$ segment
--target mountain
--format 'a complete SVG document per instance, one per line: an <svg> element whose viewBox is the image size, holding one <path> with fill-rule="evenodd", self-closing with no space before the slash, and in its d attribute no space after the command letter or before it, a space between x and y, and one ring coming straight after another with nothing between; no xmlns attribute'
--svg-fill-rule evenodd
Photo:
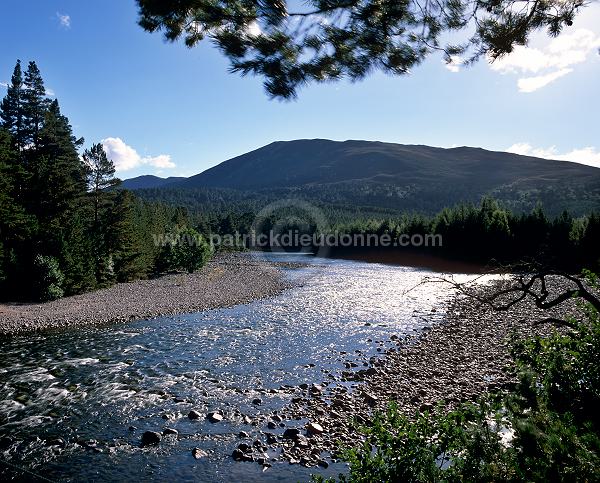
<svg viewBox="0 0 600 483"><path fill-rule="evenodd" d="M181 177L173 177L163 178L151 175L144 175L124 180L123 181L121 187L132 190L155 188L162 187L176 182L185 180L187 178Z"/></svg>
<svg viewBox="0 0 600 483"><path fill-rule="evenodd" d="M316 139L273 143L256 150L228 160L197 175L163 184L157 192L147 193L150 197L167 199L184 198L190 204L194 198L202 198L206 203L218 196L219 190L236 190L238 198L262 196L266 199L295 196L330 204L377 207L394 210L431 212L464 201L478 202L482 196L491 195L503 201L513 209L528 210L540 201L551 213L567 209L575 213L586 212L600 207L600 169L571 162L557 161L468 147L444 148L365 141L335 141Z"/></svg>

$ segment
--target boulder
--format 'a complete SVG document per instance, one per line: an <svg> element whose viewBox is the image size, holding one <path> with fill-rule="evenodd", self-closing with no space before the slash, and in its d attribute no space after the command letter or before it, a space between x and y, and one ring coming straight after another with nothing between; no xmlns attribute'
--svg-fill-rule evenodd
<svg viewBox="0 0 600 483"><path fill-rule="evenodd" d="M223 421L224 418L223 415L217 412L209 412L206 417L210 422L215 423Z"/></svg>
<svg viewBox="0 0 600 483"><path fill-rule="evenodd" d="M162 435L160 433L152 431L147 431L143 433L141 442L143 447L144 446L156 445L160 443L162 439Z"/></svg>
<svg viewBox="0 0 600 483"><path fill-rule="evenodd" d="M289 428L284 431L284 432L282 436L284 439L296 439L301 433L300 429L296 428Z"/></svg>
<svg viewBox="0 0 600 483"><path fill-rule="evenodd" d="M306 427L307 430L309 434L322 434L324 431L323 427L318 423L314 422L310 422Z"/></svg>
<svg viewBox="0 0 600 483"><path fill-rule="evenodd" d="M188 418L193 420L197 420L202 418L202 414L199 412L195 410L191 410L188 414Z"/></svg>

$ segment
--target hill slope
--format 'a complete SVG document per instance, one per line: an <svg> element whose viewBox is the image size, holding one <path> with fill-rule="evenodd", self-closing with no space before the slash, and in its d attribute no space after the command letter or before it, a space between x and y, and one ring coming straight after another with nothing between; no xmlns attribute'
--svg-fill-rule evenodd
<svg viewBox="0 0 600 483"><path fill-rule="evenodd" d="M492 195L502 200L515 209L528 209L540 201L552 212L568 209L574 212L588 211L600 207L600 169L574 163L550 160L466 147L445 149L425 146L363 141L351 141L339 142L317 139L273 143L261 148L226 161L197 175L164 185L164 197L169 198L168 192L183 190L233 190L263 194L267 197L277 192L277 197L295 195L326 203L374 206L396 210L436 211L445 206L464 201L478 201L483 195Z"/></svg>
<svg viewBox="0 0 600 483"><path fill-rule="evenodd" d="M150 175L143 175L137 177L124 180L123 181L121 186L126 189L135 190L152 188L156 188L168 185L172 183L185 180L187 178L181 177L177 177L161 178L156 176Z"/></svg>

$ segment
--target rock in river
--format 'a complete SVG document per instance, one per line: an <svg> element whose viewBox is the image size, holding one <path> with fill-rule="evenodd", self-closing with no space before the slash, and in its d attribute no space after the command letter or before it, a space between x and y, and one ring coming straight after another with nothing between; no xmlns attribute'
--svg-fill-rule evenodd
<svg viewBox="0 0 600 483"><path fill-rule="evenodd" d="M195 410L191 410L188 414L188 418L194 420L200 419L202 416L203 415L199 412Z"/></svg>
<svg viewBox="0 0 600 483"><path fill-rule="evenodd" d="M152 431L146 431L142 436L142 446L156 445L159 444L162 439L162 435L160 433Z"/></svg>
<svg viewBox="0 0 600 483"><path fill-rule="evenodd" d="M220 422L224 419L223 415L217 412L209 412L206 417L210 422L215 423Z"/></svg>
<svg viewBox="0 0 600 483"><path fill-rule="evenodd" d="M200 459L208 456L208 453L205 451L199 448L195 448L192 450L192 454L195 459Z"/></svg>
<svg viewBox="0 0 600 483"><path fill-rule="evenodd" d="M296 439L301 433L300 429L296 428L289 428L284 431L283 435L282 435L284 439Z"/></svg>

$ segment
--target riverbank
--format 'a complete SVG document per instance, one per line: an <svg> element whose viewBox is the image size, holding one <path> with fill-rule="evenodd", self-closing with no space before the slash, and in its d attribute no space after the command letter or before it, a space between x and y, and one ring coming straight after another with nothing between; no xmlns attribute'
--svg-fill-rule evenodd
<svg viewBox="0 0 600 483"><path fill-rule="evenodd" d="M276 263L270 263L243 253L218 254L201 270L192 274L183 273L168 275L153 279L117 284L109 288L44 303L12 304L0 304L0 336L52 329L101 325L155 317L200 311L248 303L254 300L272 296L289 287Z"/></svg>
<svg viewBox="0 0 600 483"><path fill-rule="evenodd" d="M341 446L354 446L362 440L352 422L367 423L375 410L383 411L394 401L404 413L411 416L417 411L431 410L442 401L449 409L463 402L474 401L485 393L508 389L517 381L514 364L509 353L509 337L515 332L520 338L547 333L553 328L535 322L549 316L563 317L568 313L574 313L575 305L572 300L551 312L540 311L529 302L522 302L507 312L496 312L463 296L457 296L448 309L445 323L435 325L422 333L402 338L392 333L387 341L371 341L381 348L382 357L358 358L346 363L346 369L340 376L329 374L329 381L301 388L285 409L271 415L265 422L268 428L277 428L279 420L285 422L285 430L266 436L266 440L282 450L277 459L310 467L327 466L327 459L335 456ZM500 282L494 282L479 289L483 292L495 290ZM557 284L552 289L561 291L566 286ZM344 352L340 357L349 357Z"/></svg>

